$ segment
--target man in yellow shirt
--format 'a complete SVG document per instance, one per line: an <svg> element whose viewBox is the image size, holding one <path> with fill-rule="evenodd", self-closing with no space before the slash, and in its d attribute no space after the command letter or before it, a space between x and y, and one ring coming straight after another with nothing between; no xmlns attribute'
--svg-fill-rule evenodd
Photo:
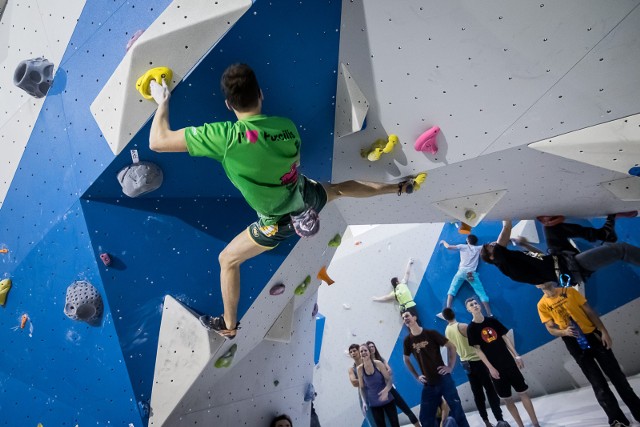
<svg viewBox="0 0 640 427"><path fill-rule="evenodd" d="M454 311L450 308L445 308L442 312L443 318L449 323L445 330L445 335L448 340L454 344L462 365L468 377L475 404L481 417L484 422L486 427L493 427L488 418L485 400L485 391L493 413L499 425L508 425L503 419L500 404L500 399L495 390L488 370L477 354L475 349L469 345L467 337L467 330L468 324L464 323L460 323L456 320Z"/></svg>
<svg viewBox="0 0 640 427"><path fill-rule="evenodd" d="M635 420L640 421L640 399L636 394L621 369L611 349L612 340L606 328L597 314L580 293L572 288L559 288L555 282L547 282L536 286L544 293L537 306L540 318L551 335L562 338L569 352L576 361L592 386L597 400L607 415L610 426L617 427L629 426L629 421L621 409L607 382L606 375L630 410ZM581 347L579 339L585 342Z"/></svg>

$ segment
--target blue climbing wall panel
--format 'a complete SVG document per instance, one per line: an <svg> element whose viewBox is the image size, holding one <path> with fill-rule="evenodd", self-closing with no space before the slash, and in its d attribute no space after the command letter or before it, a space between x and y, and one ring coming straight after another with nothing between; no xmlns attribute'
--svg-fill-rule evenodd
<svg viewBox="0 0 640 427"><path fill-rule="evenodd" d="M0 425L130 425L145 425L144 406L150 396L163 295L170 293L199 312L221 313L217 253L256 217L215 162L182 154L159 154L148 151L148 123L127 147L138 149L141 159L156 162L164 171L164 185L157 191L134 201L123 195L115 177L118 170L131 162L127 148L115 159L88 108L125 54L125 45L133 33L150 25L170 1L88 1L78 22L6 198L0 213L0 232L9 253L0 255L0 276L12 278L14 286L0 315L0 336L4 350L0 354L2 385L0 405L3 415ZM247 62L255 69L265 96L264 113L289 116L297 123L303 141L301 172L320 180L330 179L341 2L327 1L290 3L258 1L173 92L171 121L174 128L201 124L207 121L235 119L225 108L218 81L224 68L232 62ZM69 320L63 313L66 286L81 278L91 282L105 299L105 313L98 327ZM297 241L293 240L242 266L243 284L239 315L243 314ZM105 251L111 255L113 264L106 268L98 256ZM24 330L19 328L23 312L31 317Z"/></svg>
<svg viewBox="0 0 640 427"><path fill-rule="evenodd" d="M494 315L509 328L513 328L517 350L523 354L550 342L553 338L541 324L535 305L526 306L516 305L514 301L538 301L542 293L534 286L515 282L505 276L495 267L481 261L478 270L481 280L490 299ZM451 280L457 270L459 262L458 254L438 245L432 255L415 297L423 327L437 330L444 335L446 323L434 316L442 309ZM602 315L640 297L640 268L621 263L617 263L600 270L590 277L586 291L587 300ZM420 404L420 387L404 366L402 342L409 331L403 328L389 361L394 373L394 380L408 404L412 406ZM619 240L635 245L640 244L640 218L616 220ZM500 222L482 222L471 231L479 238L479 244L495 241L502 227ZM464 300L475 293L466 283L454 299L453 308L460 322L470 323L471 317L464 307ZM444 227L440 238L452 244L465 243L466 236L459 234L455 225L449 224ZM453 373L454 380L459 386L469 380L458 363ZM601 227L604 222L603 218L591 221L579 220L574 221L587 226ZM589 248L592 243L576 240L582 250ZM537 224L539 237L544 240L541 224ZM539 247L546 251L544 241Z"/></svg>

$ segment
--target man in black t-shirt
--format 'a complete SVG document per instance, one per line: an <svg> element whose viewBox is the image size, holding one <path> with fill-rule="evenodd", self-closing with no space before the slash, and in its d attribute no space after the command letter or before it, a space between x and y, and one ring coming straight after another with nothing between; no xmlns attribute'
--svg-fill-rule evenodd
<svg viewBox="0 0 640 427"><path fill-rule="evenodd" d="M553 255L547 255L521 252L507 249L511 234L512 224L510 220L504 220L502 230L496 242L484 244L480 254L483 261L495 265L501 272L515 281L536 285L552 281L558 282L560 274L570 272L563 257L557 257ZM607 243L600 246L575 255L574 259L578 266L590 273L620 260L640 266L640 248L623 242Z"/></svg>
<svg viewBox="0 0 640 427"><path fill-rule="evenodd" d="M450 408L450 416L454 418L459 427L469 427L461 403L455 384L450 375L455 365L457 358L455 345L446 338L436 331L422 328L417 322L417 316L406 310L402 315L403 321L410 331L403 344L404 362L410 372L423 386L419 418L422 427L436 427L436 411L444 397ZM444 364L440 351L443 346L448 349L448 364ZM410 358L412 353L418 363L422 375L418 374L413 365Z"/></svg>
<svg viewBox="0 0 640 427"><path fill-rule="evenodd" d="M522 359L517 353L513 344L506 335L508 331L506 327L495 318L485 318L482 313L482 308L475 298L470 298L465 301L466 308L473 316L473 321L468 325L467 332L469 344L475 348L478 355L489 371L497 393L504 401L510 413L519 427L525 427L513 400L511 390L512 386L519 395L523 405L529 416L534 427L540 427L531 401L527 393L528 386L520 371L524 366Z"/></svg>

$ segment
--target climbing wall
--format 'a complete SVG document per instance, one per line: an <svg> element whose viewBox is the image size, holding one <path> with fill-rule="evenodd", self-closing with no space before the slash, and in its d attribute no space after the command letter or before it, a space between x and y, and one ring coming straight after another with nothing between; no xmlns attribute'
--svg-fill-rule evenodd
<svg viewBox="0 0 640 427"><path fill-rule="evenodd" d="M376 2L352 1L284 2L219 0L213 9L236 12L226 20L217 15L209 46L184 43L179 31L192 31L181 19L193 19L192 8L180 18L181 1L118 0L72 1L51 5L31 0L0 2L0 39L8 41L0 49L0 277L14 281L0 316L0 338L11 348L0 355L2 361L4 425L52 424L57 425L146 425L153 420L154 378L166 295L195 312L220 313L217 254L254 216L216 163L182 154L156 154L147 149L152 103L119 92L147 62L181 63L172 86L171 123L176 128L235 118L224 106L217 82L224 68L232 62L248 62L257 72L265 98L264 113L292 117L303 139L301 172L318 180L372 179L389 182L428 169L429 180L417 194L338 202L321 240L301 245L296 238L242 266L243 290L239 313L246 317L243 343L238 337L235 363L222 373L216 371L214 359L231 348L227 344L210 354L204 370L197 377L167 416L173 423L202 424L209 413L226 422L248 405L253 400L253 409L240 417L247 426L267 420L274 412L289 411L297 422L306 422L309 406L298 399L312 375L308 337L313 329L309 309L318 280L304 299L288 295L272 305L262 289L278 280L296 284L302 271L314 271L334 253L325 243L347 224L424 223L460 220L460 211L444 212L437 205L487 194L501 194L478 213L478 230L503 217L530 218L542 213L591 217L640 208L635 181L629 174L530 149L529 144L568 134L639 114L639 0L604 3L596 1L499 2L489 5L436 1ZM139 199L125 197L115 177L131 160L131 148L141 160L154 162L165 172L162 188ZM71 320L64 313L66 287L77 280L91 281L104 300L105 312L95 326ZM54 63L54 80L46 98L33 99L12 84L13 71L21 60L43 56ZM609 311L633 299L634 295L605 292L610 277L625 282L636 278L608 273L594 279L599 310ZM414 139L434 125L440 126L437 154L414 151ZM364 159L361 152L394 133L400 140L375 162ZM273 377L258 378L256 352L267 352ZM513 320L517 340L527 352L544 344L542 335L526 340L516 334L523 325ZM235 377L246 371L265 393L244 389ZM129 54L125 46L138 31L149 30ZM232 395L206 398L199 392L219 387ZM371 263L382 266L385 243L379 242L379 252L370 254ZM422 290L444 283L428 274L419 285ZM507 308L509 291L495 297ZM128 123L129 127L109 123L111 117ZM287 326L292 324L291 341L286 344ZM349 277L351 287L361 286L357 278ZM118 127L116 144L109 126ZM176 37L163 38L170 27ZM187 55L190 46L202 54ZM142 47L153 41L153 52Z"/></svg>
<svg viewBox="0 0 640 427"><path fill-rule="evenodd" d="M7 123L2 128L2 162L19 163L5 179L7 188L0 213L1 235L0 276L14 279L0 322L2 340L15 346L20 358L3 351L3 406L11 407L3 425L65 425L88 424L147 425L150 413L154 372L165 294L193 310L215 314L221 313L217 253L256 217L214 162L181 155L159 155L148 150L148 125L135 135L121 155L114 156L89 108L126 55L126 45L136 31L151 26L170 2L94 2L82 9L63 58L57 60L54 84L42 102L42 112L24 127L32 130L27 142L20 127L23 119L7 112ZM259 1L239 19L172 93L172 123L179 127L217 119L232 120L220 95L217 82L227 63L248 61L257 72L266 98L265 112L290 116L298 125L304 142L302 171L320 180L330 179L330 153L334 112L332 102L336 89L335 71L340 13L339 5L329 2L289 7ZM298 241L294 238L243 267L243 292L238 314L245 315ZM129 148L138 150L140 159L158 164L164 171L164 186L148 196L132 199L124 196L116 178L117 172L132 161ZM63 315L66 288L76 280L88 280L97 288L105 303L105 313L96 326L74 321ZM309 409L301 409L290 391L292 378L285 372L278 379L283 385L249 414L251 421L273 415L273 411L297 407L296 420L308 417ZM305 272L314 278L311 288L320 285L314 274L332 255L326 243L345 225L339 212L333 211L333 221L324 219L326 237L314 243L323 248L304 257ZM301 305L312 304L313 290L293 310L292 331L313 331L314 322L310 314L302 315ZM255 308L253 321L246 320L248 336L253 325L272 327L287 303L278 310ZM242 361L267 334L265 330L241 344L237 361ZM19 19L9 8L2 18L2 30L10 33L12 40L21 38L8 19ZM293 360L298 356L279 341L272 357ZM4 84L28 105L33 101L11 84ZM298 17L285 26L276 24L289 13ZM293 50L284 56L278 50L284 39ZM11 159L3 154L21 142L22 146ZM311 376L312 358L303 369L306 383ZM289 406L270 405L289 395ZM300 47L314 44L313 56ZM300 268L300 253L289 262ZM24 313L30 316L23 329L19 328ZM230 396L240 404L248 394ZM105 265L100 255L108 255L112 263ZM43 402L35 412L30 406L33 402ZM76 22L72 14L62 17L54 16ZM292 295L295 276L287 289ZM11 67L5 63L3 79ZM38 10L34 2L25 9ZM304 101L308 109L297 108ZM43 31L39 25L29 30Z"/></svg>
<svg viewBox="0 0 640 427"><path fill-rule="evenodd" d="M444 201L506 190L506 194L486 215L486 219L532 218L544 212L588 217L609 212L640 209L638 200L618 198L600 184L630 177L624 173L537 152L527 144L580 130L582 135L598 135L597 125L629 117L640 112L640 77L636 71L640 65L640 10L638 1L603 3L598 1L574 2L563 1L470 3L462 1L405 1L400 4L357 0L343 2L340 63L347 64L350 76L368 102L365 130L337 139L334 145L333 179L391 180L428 169L428 190L394 204L376 200L366 212L361 212L353 200L339 204L349 224L365 224L445 221L460 219L437 208ZM397 134L401 143L374 163L360 158L361 149L390 134ZM414 143L423 132L435 125L441 127L436 139L440 150L435 154L415 150ZM629 139L619 133L611 141L612 146L638 143L637 135Z"/></svg>

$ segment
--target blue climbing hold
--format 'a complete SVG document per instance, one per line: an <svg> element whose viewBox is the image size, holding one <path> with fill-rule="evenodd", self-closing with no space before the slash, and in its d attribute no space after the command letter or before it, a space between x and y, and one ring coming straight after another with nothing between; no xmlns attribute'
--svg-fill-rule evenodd
<svg viewBox="0 0 640 427"><path fill-rule="evenodd" d="M628 170L629 175L636 176L640 176L640 166L635 166Z"/></svg>

